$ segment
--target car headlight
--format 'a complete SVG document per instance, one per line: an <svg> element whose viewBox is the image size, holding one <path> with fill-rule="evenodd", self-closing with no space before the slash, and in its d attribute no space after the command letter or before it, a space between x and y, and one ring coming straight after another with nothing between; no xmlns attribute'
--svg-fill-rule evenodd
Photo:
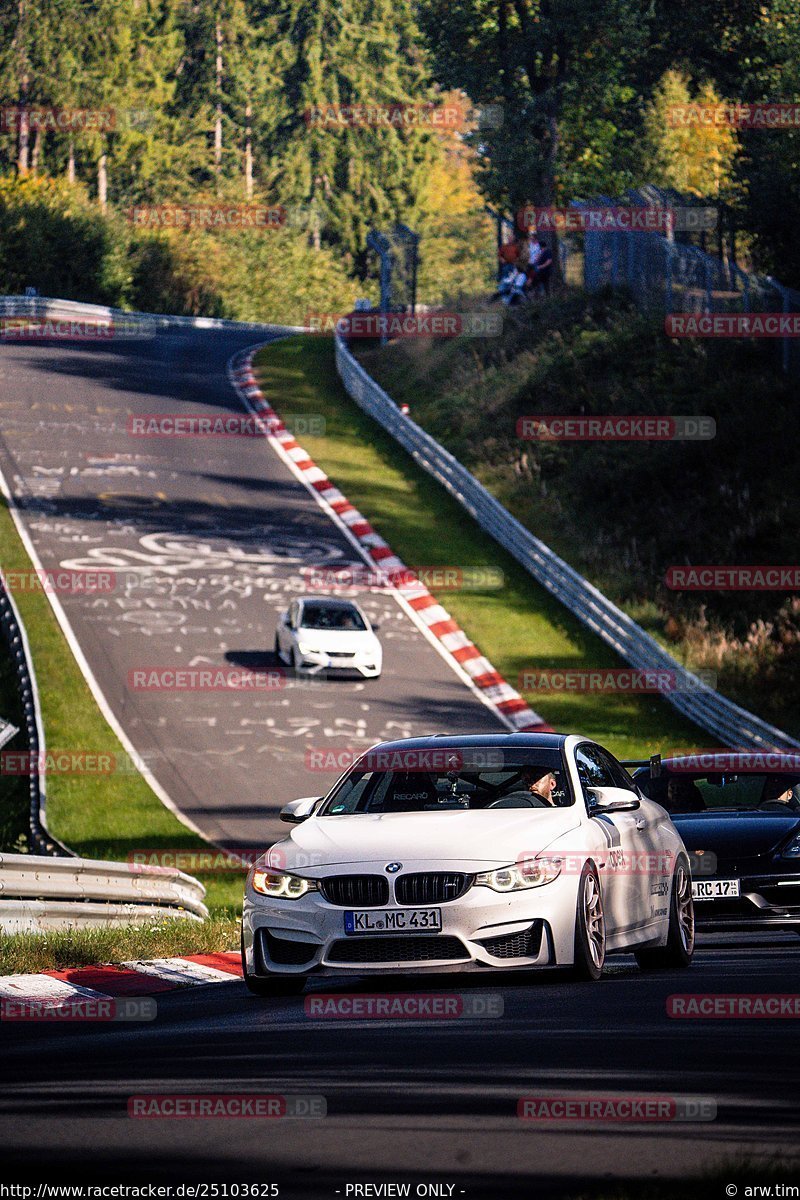
<svg viewBox="0 0 800 1200"><path fill-rule="evenodd" d="M800 857L800 834L797 834L783 849L781 853L781 857L786 858L796 858Z"/></svg>
<svg viewBox="0 0 800 1200"><path fill-rule="evenodd" d="M274 898L291 899L298 899L316 889L316 883L300 877L263 869L255 869L251 880L253 889L260 894Z"/></svg>
<svg viewBox="0 0 800 1200"><path fill-rule="evenodd" d="M311 645L307 643L300 641L298 644L298 650L301 655L308 655L316 653L315 648Z"/></svg>
<svg viewBox="0 0 800 1200"><path fill-rule="evenodd" d="M512 865L476 875L475 885L487 886L498 892L510 892L529 889L547 884L557 878L561 870L561 861L557 859L538 858L522 861Z"/></svg>

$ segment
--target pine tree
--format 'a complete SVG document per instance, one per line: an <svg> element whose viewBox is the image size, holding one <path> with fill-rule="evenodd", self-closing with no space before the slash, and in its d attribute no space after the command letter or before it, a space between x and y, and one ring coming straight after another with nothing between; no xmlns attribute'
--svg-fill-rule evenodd
<svg viewBox="0 0 800 1200"><path fill-rule="evenodd" d="M274 3L254 5L254 23L264 34L270 49L269 75L280 84L268 122L262 124L263 151L267 162L266 175L283 204L304 215L312 244L340 245L358 270L366 269L366 235L373 226L384 227L400 219L414 226L418 199L435 148L431 137L417 128L403 130L391 125L329 127L316 121L314 114L353 105L407 105L415 111L433 98L409 0L278 0Z"/></svg>

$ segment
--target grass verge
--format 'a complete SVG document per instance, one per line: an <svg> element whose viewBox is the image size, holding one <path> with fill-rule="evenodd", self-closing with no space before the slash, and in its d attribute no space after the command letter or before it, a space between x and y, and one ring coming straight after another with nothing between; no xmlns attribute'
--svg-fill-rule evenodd
<svg viewBox="0 0 800 1200"><path fill-rule="evenodd" d="M721 692L792 734L800 734L800 718L795 700L800 688L800 595L784 590L679 590L666 583L672 566L795 563L800 524L794 456L786 450L796 439L796 386L780 369L774 346L758 340L667 339L662 317L640 312L631 297L606 291L590 294L571 287L536 305L505 311L501 335L481 338L400 339L383 348L359 344L357 357L398 404L409 403L413 418L458 458L522 522L689 666L716 671ZM526 439L519 419L539 414L595 416L628 415L710 417L716 422L713 437L699 440L570 441Z"/></svg>
<svg viewBox="0 0 800 1200"><path fill-rule="evenodd" d="M239 922L232 913L215 914L204 922L165 919L149 926L128 926L108 929L86 928L40 934L27 933L8 935L0 940L0 975L30 973L133 960L157 958L188 954L221 952L237 948L239 944Z"/></svg>
<svg viewBox="0 0 800 1200"><path fill-rule="evenodd" d="M617 656L578 622L466 516L463 509L349 398L336 375L331 339L295 337L261 349L254 364L264 395L284 419L311 413L325 418L325 436L301 436L303 446L409 566L490 567L502 571L503 587L441 592L439 599L508 681L516 685L522 672L548 669L613 667L621 665ZM658 750L686 749L713 742L657 697L644 695L559 693L524 693L538 712L557 729L578 730L601 741L621 757L641 757Z"/></svg>
<svg viewBox="0 0 800 1200"><path fill-rule="evenodd" d="M170 813L138 773L114 773L99 775L50 774L47 779L47 820L50 831L82 857L123 861L135 850L207 850L208 846ZM15 598L28 637L39 689L47 748L63 751L98 752L114 755L117 762L128 762L121 745L102 716L65 639L43 590L23 590ZM224 874L196 872L207 889L206 903L211 910L240 911L244 873L228 871ZM30 572L32 566L9 513L5 500L0 505L0 563L6 572ZM192 937L188 927L184 936Z"/></svg>

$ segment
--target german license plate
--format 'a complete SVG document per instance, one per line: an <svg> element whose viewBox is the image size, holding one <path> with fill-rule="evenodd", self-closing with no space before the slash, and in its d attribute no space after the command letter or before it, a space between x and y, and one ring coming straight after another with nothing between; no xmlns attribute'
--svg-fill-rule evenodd
<svg viewBox="0 0 800 1200"><path fill-rule="evenodd" d="M740 879L730 879L726 880L693 880L692 889L693 898L698 901L734 898L740 896Z"/></svg>
<svg viewBox="0 0 800 1200"><path fill-rule="evenodd" d="M441 910L437 908L421 909L346 911L344 915L345 933L349 935L368 934L383 934L425 931L426 932L440 932L442 927Z"/></svg>

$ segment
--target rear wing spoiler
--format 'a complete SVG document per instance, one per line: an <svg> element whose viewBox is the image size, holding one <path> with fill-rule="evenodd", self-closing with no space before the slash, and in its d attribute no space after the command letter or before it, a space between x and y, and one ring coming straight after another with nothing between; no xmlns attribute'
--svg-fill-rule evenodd
<svg viewBox="0 0 800 1200"><path fill-rule="evenodd" d="M621 765L627 768L639 768L649 766L650 770L650 777L654 779L660 777L661 773L661 765L662 761L660 753L656 753L648 759L632 760L621 760Z"/></svg>

